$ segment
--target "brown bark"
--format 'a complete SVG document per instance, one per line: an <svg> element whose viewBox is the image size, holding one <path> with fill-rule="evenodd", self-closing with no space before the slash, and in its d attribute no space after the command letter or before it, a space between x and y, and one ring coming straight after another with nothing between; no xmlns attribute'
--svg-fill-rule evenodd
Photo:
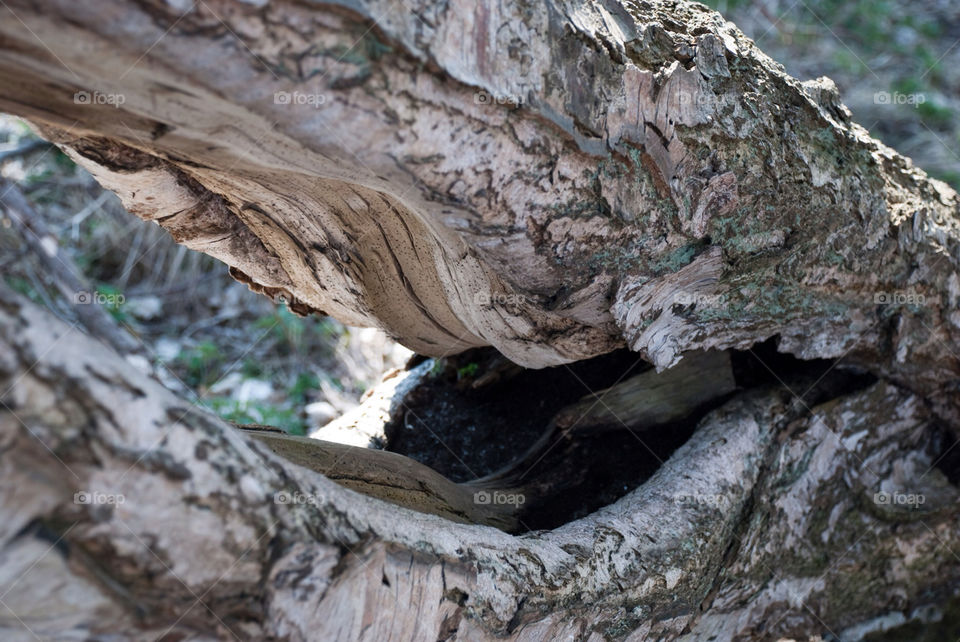
<svg viewBox="0 0 960 642"><path fill-rule="evenodd" d="M378 324L415 351L434 356L490 344L522 365L537 367L590 357L626 343L663 369L692 349L744 347L778 335L781 349L805 358L845 358L928 397L957 426L960 277L956 194L853 125L828 79L799 84L715 13L693 4L539 3L489 7L466 2L413 5L387 0L347 6L213 0L180 14L164 2L85 2L10 3L20 20L4 20L0 108L27 116L123 199L131 211L166 226L177 240L220 258L255 289L292 298L295 309L323 311L351 324ZM87 105L73 102L78 89L92 96Z"/></svg>
<svg viewBox="0 0 960 642"><path fill-rule="evenodd" d="M281 639L489 639L625 638L748 639L881 627L879 616L934 618L960 576L957 490L935 466L941 433L919 397L882 381L835 399L828 389L804 407L783 387L746 392L704 418L694 436L649 481L609 507L552 531L512 536L488 527L455 523L360 495L284 460L225 424L187 405L97 342L5 292L0 307L0 371L4 501L1 531L5 638L31 629L38 637L119 633L136 640L173 632L198 638ZM924 498L922 502L874 501L877 492Z"/></svg>
<svg viewBox="0 0 960 642"><path fill-rule="evenodd" d="M875 383L850 388L799 376L741 391L701 420L694 435L648 481L606 508L555 529L516 535L413 511L357 493L275 455L270 449L178 399L105 347L0 290L0 484L2 488L0 625L11 635L236 638L245 639L758 639L828 634L852 640L907 620L934 621L960 580L957 494L946 426L960 429L960 223L957 195L852 124L830 81L796 82L718 14L687 2L489 3L382 0L342 3L205 1L185 11L158 0L8 2L0 23L0 109L25 116L141 216L167 228L177 241L223 260L236 278L303 313L322 312L354 324L376 324L416 351L436 357L491 344L520 366L539 367L585 359L628 345L662 371L696 350L746 349L771 337L800 359L835 358L877 376ZM376 435L408 390L399 385L390 401L345 418L338 427Z"/></svg>

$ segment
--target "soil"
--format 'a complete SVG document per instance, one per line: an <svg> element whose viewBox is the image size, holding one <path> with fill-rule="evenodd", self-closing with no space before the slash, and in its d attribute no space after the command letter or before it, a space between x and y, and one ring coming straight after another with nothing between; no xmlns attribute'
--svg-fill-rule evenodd
<svg viewBox="0 0 960 642"><path fill-rule="evenodd" d="M635 353L624 350L574 364L539 370L517 370L493 383L479 387L473 385L487 373L504 365L503 358L491 349L481 349L438 361L432 378L407 398L408 409L402 421L387 427L387 449L416 459L455 481L464 483L496 472L517 461L547 430L551 420L560 410L587 395L635 375L651 367ZM552 435L550 448L530 465L524 463L519 481L530 496L521 519L524 530L551 529L612 503L643 483L690 437L705 414L728 400L722 397L703 407L693 408L685 420L640 431L627 429L574 438L560 434ZM732 353L734 373L739 389L803 381L794 391L806 392L804 402L810 406L871 383L873 378L829 361L802 361L777 352L774 339L747 351Z"/></svg>

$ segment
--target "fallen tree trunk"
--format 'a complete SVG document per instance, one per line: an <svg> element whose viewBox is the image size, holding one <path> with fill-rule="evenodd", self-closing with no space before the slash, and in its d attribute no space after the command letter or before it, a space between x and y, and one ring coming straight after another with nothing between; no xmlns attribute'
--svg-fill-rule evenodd
<svg viewBox="0 0 960 642"><path fill-rule="evenodd" d="M662 369L693 349L744 348L776 335L781 349L805 358L845 358L926 396L957 427L960 378L960 292L957 196L853 124L829 79L799 84L720 16L698 5L551 2L490 7L468 3L405 4L396 0L322 4L213 0L182 10L163 2L9 2L17 17L1 24L0 109L26 116L122 198L130 211L164 225L178 241L220 258L256 290L290 299L294 310L328 313L350 324L379 325L414 351L435 356L488 344L524 366L539 367L591 357L626 343Z"/></svg>
<svg viewBox="0 0 960 642"><path fill-rule="evenodd" d="M952 617L959 566L956 466L950 450L960 425L960 224L957 195L852 124L830 81L796 82L719 15L687 2L418 3L384 0L345 3L204 1L188 8L157 0L10 2L0 23L0 109L25 116L141 216L167 228L177 241L223 260L237 279L303 313L327 313L351 324L378 325L421 354L438 357L489 344L519 365L536 368L587 359L627 345L665 374L691 351L744 350L773 337L779 350L806 359L836 359L874 375L871 383L839 371L821 381L798 375L741 390L709 414L652 477L608 506L551 530L513 535L414 511L358 494L296 465L166 391L104 347L0 289L0 441L3 445L0 622L10 636L172 635L240 639L747 639L827 635L854 640L913 620L933 631ZM382 422L362 434L378 435L410 390L398 385L395 396L361 417ZM360 414L333 427L349 431ZM596 407L595 428L610 419Z"/></svg>
<svg viewBox="0 0 960 642"><path fill-rule="evenodd" d="M197 638L382 640L387 639L557 639L567 636L641 639L687 635L690 640L803 635L813 631L878 630L898 620L938 620L960 577L957 490L935 465L942 436L919 397L882 381L805 409L782 387L758 389L737 397L707 416L694 434L648 482L607 508L551 531L512 536L488 527L458 524L355 493L278 457L231 427L182 401L95 341L5 291L0 297L0 437L3 450L0 603L5 640L28 631L41 638L121 633L136 638L179 633Z"/></svg>

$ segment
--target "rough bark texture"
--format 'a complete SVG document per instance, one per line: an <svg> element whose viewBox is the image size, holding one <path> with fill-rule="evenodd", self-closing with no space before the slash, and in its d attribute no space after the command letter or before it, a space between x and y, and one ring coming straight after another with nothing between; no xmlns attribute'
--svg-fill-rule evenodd
<svg viewBox="0 0 960 642"><path fill-rule="evenodd" d="M650 481L609 507L552 531L511 536L489 527L458 524L360 495L280 458L230 426L185 404L105 347L30 304L3 292L0 310L0 442L3 451L0 602L3 639L42 637L118 633L146 639L173 632L198 638L375 640L394 639L634 639L747 639L835 632L844 639L859 639L843 630L875 630L898 619L933 619L960 579L958 492L933 465L941 435L920 398L883 381L826 403L798 404L784 387L747 392L709 415L691 438ZM874 501L877 492L925 497L922 504Z"/></svg>
<svg viewBox="0 0 960 642"><path fill-rule="evenodd" d="M490 527L458 524L360 495L278 457L263 445L181 401L102 345L6 292L0 292L0 488L0 607L4 639L119 633L151 640L161 635L253 639L759 639L823 634L853 640L908 620L933 621L960 581L958 491L935 465L952 443L944 426L960 427L960 225L958 196L853 125L828 79L799 84L717 14L687 2L508 2L377 0L342 2L204 0L191 7L153 0L7 0L0 23L0 109L26 116L141 216L163 225L179 242L218 257L255 290L286 298L295 312L325 312L351 324L376 324L419 353L437 356L489 344L520 365L538 367L592 357L628 345L663 370L693 349L741 349L777 335L780 349L803 358L841 358L879 377L866 388L840 391L803 379L741 392L713 413L650 480L607 508L551 531L512 536ZM381 399L364 417L388 414L393 406ZM815 396L798 403L793 388Z"/></svg>
<svg viewBox="0 0 960 642"><path fill-rule="evenodd" d="M295 310L324 312L352 324L378 324L415 351L435 355L491 344L522 365L536 367L595 356L625 343L662 369L692 349L743 347L779 335L781 349L805 358L843 356L934 400L942 414L958 424L960 301L958 196L853 125L829 79L800 84L713 11L686 2L424 2L380 0L336 3L212 0L188 8L172 1L9 2L17 17L1 23L0 108L27 116L121 197L130 210L168 228L177 240L222 259L255 289L292 298ZM75 104L76 91L89 92L88 104Z"/></svg>

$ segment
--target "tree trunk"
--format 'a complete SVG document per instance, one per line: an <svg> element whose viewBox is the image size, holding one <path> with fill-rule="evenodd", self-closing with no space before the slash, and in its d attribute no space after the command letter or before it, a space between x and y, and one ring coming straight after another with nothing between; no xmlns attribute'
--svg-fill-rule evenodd
<svg viewBox="0 0 960 642"><path fill-rule="evenodd" d="M607 507L551 530L512 535L488 526L460 523L359 494L299 466L166 391L106 347L0 290L0 438L3 443L0 622L11 636L63 637L105 634L255 639L769 639L820 635L854 640L916 619L934 630L952 625L960 546L954 441L960 432L960 224L957 194L869 137L849 116L830 80L796 82L718 14L688 2L331 2L204 0L200 2L8 0L0 26L0 109L22 115L121 198L132 213L166 227L177 241L225 261L234 277L304 313L324 313L351 324L378 326L418 353L438 357L490 345L521 367L538 368L588 359L628 346L666 375L693 351L746 350L769 339L798 359L842 359L838 372L820 379L803 373L740 388L699 419L693 435L646 482ZM389 408L405 406L410 387L395 387ZM391 411L365 414L378 433Z"/></svg>

